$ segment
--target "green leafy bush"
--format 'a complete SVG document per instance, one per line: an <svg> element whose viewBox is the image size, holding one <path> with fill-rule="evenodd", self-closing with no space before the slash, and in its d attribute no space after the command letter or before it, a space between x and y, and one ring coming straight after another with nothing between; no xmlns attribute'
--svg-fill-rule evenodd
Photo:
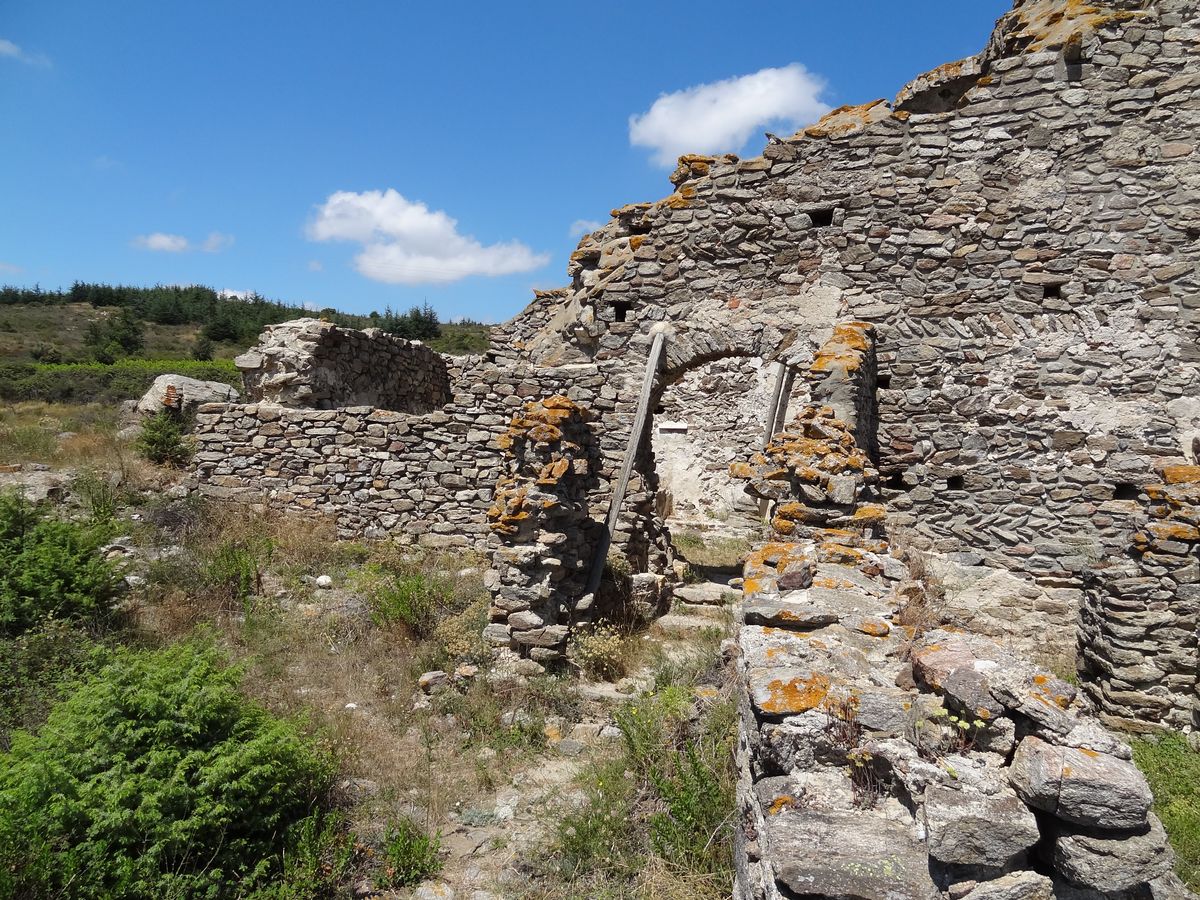
<svg viewBox="0 0 1200 900"><path fill-rule="evenodd" d="M35 730L41 726L53 705L62 697L65 687L82 674L98 668L103 662L102 649L84 627L76 623L47 619L15 637L0 637L0 751L9 749L11 734L18 730Z"/></svg>
<svg viewBox="0 0 1200 900"><path fill-rule="evenodd" d="M0 494L0 634L11 636L21 633L45 617L95 620L109 613L118 593L120 578L115 566L100 556L98 549L110 533L107 527L54 520L16 494Z"/></svg>
<svg viewBox="0 0 1200 900"><path fill-rule="evenodd" d="M148 460L157 464L177 467L182 466L191 458L192 448L184 433L184 427L178 415L164 408L145 421L137 440L136 446L139 453Z"/></svg>
<svg viewBox="0 0 1200 900"><path fill-rule="evenodd" d="M414 885L438 873L443 865L439 855L440 845L440 835L430 835L410 818L402 818L389 824L385 832L383 849L384 870L378 882L382 888L396 888Z"/></svg>
<svg viewBox="0 0 1200 900"><path fill-rule="evenodd" d="M295 828L315 811L334 772L329 757L313 749L292 724L271 716L238 693L238 673L224 667L216 650L194 643L154 652L124 650L53 710L39 734L17 733L9 752L0 757L0 896L98 898L210 898L242 896L280 877L287 851L313 837Z"/></svg>
<svg viewBox="0 0 1200 900"><path fill-rule="evenodd" d="M225 607L244 606L253 595L261 592L263 573L271 558L275 544L266 536L244 536L239 538L224 541L216 547L206 564L203 577L204 588Z"/></svg>

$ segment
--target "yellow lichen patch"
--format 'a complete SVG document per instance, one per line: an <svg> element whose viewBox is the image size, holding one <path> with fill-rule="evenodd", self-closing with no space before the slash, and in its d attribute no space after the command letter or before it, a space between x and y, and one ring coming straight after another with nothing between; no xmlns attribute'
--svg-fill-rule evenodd
<svg viewBox="0 0 1200 900"><path fill-rule="evenodd" d="M537 424L528 430L527 434L530 440L538 444L553 443L559 441L562 436L562 431L558 427L548 424Z"/></svg>
<svg viewBox="0 0 1200 900"><path fill-rule="evenodd" d="M852 517L854 521L865 524L882 523L886 518L886 508L881 505L875 504L865 504L855 511Z"/></svg>
<svg viewBox="0 0 1200 900"><path fill-rule="evenodd" d="M1195 483L1200 483L1200 465L1168 465L1161 468L1164 481L1168 484Z"/></svg>
<svg viewBox="0 0 1200 900"><path fill-rule="evenodd" d="M831 542L822 542L817 549L822 561L853 566L861 562L864 553L859 549Z"/></svg>
<svg viewBox="0 0 1200 900"><path fill-rule="evenodd" d="M890 635L891 627L887 621L879 618L869 617L861 621L856 628L861 633L876 637L885 637Z"/></svg>
<svg viewBox="0 0 1200 900"><path fill-rule="evenodd" d="M818 707L828 694L830 683L829 678L819 673L815 673L806 678L774 679L767 686L769 696L761 704L761 709L768 714L777 715L784 715L801 713Z"/></svg>
<svg viewBox="0 0 1200 900"><path fill-rule="evenodd" d="M753 476L754 471L750 464L745 462L735 462L730 465L730 476L736 478L747 479Z"/></svg>
<svg viewBox="0 0 1200 900"><path fill-rule="evenodd" d="M645 242L645 235L637 235L630 237L629 242L630 248L636 250Z"/></svg>
<svg viewBox="0 0 1200 900"><path fill-rule="evenodd" d="M1032 52L1059 48L1071 42L1081 42L1083 35L1105 25L1133 20L1146 13L1138 11L1118 10L1103 4L1095 4L1081 0L1034 0L1023 5L1013 13L1018 24L1005 35L1007 50L1012 51Z"/></svg>

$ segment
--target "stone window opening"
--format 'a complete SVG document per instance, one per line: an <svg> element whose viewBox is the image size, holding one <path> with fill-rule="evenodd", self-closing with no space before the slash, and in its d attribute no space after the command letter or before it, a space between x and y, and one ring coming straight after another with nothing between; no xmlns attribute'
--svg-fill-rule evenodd
<svg viewBox="0 0 1200 900"><path fill-rule="evenodd" d="M960 491L965 489L965 480L963 475L954 475L947 478L947 489L951 491Z"/></svg>
<svg viewBox="0 0 1200 900"><path fill-rule="evenodd" d="M1119 483L1114 486L1113 495L1113 500L1138 500L1140 495L1140 489L1135 485L1131 483Z"/></svg>
<svg viewBox="0 0 1200 900"><path fill-rule="evenodd" d="M1043 285L1043 299L1062 299L1062 289L1063 285L1060 283L1048 283Z"/></svg>
<svg viewBox="0 0 1200 900"><path fill-rule="evenodd" d="M631 301L619 300L613 301L614 317L614 321L622 323L626 322L633 305Z"/></svg>
<svg viewBox="0 0 1200 900"><path fill-rule="evenodd" d="M903 492L907 492L911 489L904 479L904 473L897 471L889 476L886 480L884 486L888 489Z"/></svg>
<svg viewBox="0 0 1200 900"><path fill-rule="evenodd" d="M833 225L834 210L831 206L831 208L811 210L808 214L814 228L828 227Z"/></svg>
<svg viewBox="0 0 1200 900"><path fill-rule="evenodd" d="M890 389L892 379L890 373L879 373L877 376L877 380L876 385L877 389L884 390Z"/></svg>

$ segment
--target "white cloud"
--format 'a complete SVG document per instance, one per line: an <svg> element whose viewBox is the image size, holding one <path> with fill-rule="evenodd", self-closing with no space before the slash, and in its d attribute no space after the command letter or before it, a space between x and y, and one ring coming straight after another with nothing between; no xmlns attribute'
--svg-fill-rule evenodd
<svg viewBox="0 0 1200 900"><path fill-rule="evenodd" d="M646 112L629 118L630 144L653 149L655 163L673 167L678 156L687 153L720 153L740 150L755 130L774 124L790 132L816 120L831 108L818 98L825 87L824 81L811 73L800 62L777 68L765 68L752 74L700 85L661 95Z"/></svg>
<svg viewBox="0 0 1200 900"><path fill-rule="evenodd" d="M0 57L13 59L27 64L41 66L50 66L49 58L40 54L31 54L24 50L16 44L0 37Z"/></svg>
<svg viewBox="0 0 1200 900"><path fill-rule="evenodd" d="M156 232L146 235L139 235L133 239L133 245L142 249L158 252L180 253L188 250L190 245L186 237L178 235Z"/></svg>
<svg viewBox="0 0 1200 900"><path fill-rule="evenodd" d="M122 167L120 162L106 155L100 155L92 160L92 167L98 171L106 171Z"/></svg>
<svg viewBox="0 0 1200 900"><path fill-rule="evenodd" d="M310 260L307 264L308 271L319 272L323 271L323 264L318 260Z"/></svg>
<svg viewBox="0 0 1200 900"><path fill-rule="evenodd" d="M21 267L16 265L0 261L0 273L17 274L23 271Z"/></svg>
<svg viewBox="0 0 1200 900"><path fill-rule="evenodd" d="M602 227L602 223L593 220L583 219L578 219L571 224L569 231L569 236L574 237L578 237L596 230Z"/></svg>
<svg viewBox="0 0 1200 900"><path fill-rule="evenodd" d="M254 292L250 290L222 289L217 292L218 297L225 299L246 300L250 298Z"/></svg>
<svg viewBox="0 0 1200 900"><path fill-rule="evenodd" d="M204 252L214 253L219 252L232 246L235 240L234 236L213 231L209 234L200 247Z"/></svg>
<svg viewBox="0 0 1200 900"><path fill-rule="evenodd" d="M307 231L309 239L315 241L349 241L361 244L362 249L355 259L356 268L364 276L382 282L408 284L453 282L470 276L498 276L537 269L549 263L549 255L535 253L523 243L510 241L485 246L473 237L458 233L458 222L441 210L431 211L424 203L408 200L392 188L385 191L340 192L332 193L319 208Z"/></svg>
<svg viewBox="0 0 1200 900"><path fill-rule="evenodd" d="M219 252L232 246L235 240L233 236L213 231L201 243L195 244L184 236L159 232L136 236L131 243L137 248L159 252L179 253L199 250L209 253Z"/></svg>
<svg viewBox="0 0 1200 900"><path fill-rule="evenodd" d="M318 312L323 308L317 303L313 301L303 301L300 306L307 311Z"/></svg>

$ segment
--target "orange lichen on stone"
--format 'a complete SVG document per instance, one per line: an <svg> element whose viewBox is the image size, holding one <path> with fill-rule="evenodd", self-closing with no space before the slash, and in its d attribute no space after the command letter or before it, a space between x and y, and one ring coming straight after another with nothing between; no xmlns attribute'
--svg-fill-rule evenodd
<svg viewBox="0 0 1200 900"><path fill-rule="evenodd" d="M776 815L785 810L797 807L799 804L796 798L788 794L784 794L772 801L767 810L767 814L772 816Z"/></svg>
<svg viewBox="0 0 1200 900"><path fill-rule="evenodd" d="M878 504L864 504L853 514L852 518L855 522L866 524L882 523L886 518L886 508Z"/></svg>
<svg viewBox="0 0 1200 900"><path fill-rule="evenodd" d="M761 705L762 711L774 715L786 715L804 712L818 707L828 694L830 683L829 678L820 673L815 673L807 678L773 679L768 685L769 696Z"/></svg>
<svg viewBox="0 0 1200 900"><path fill-rule="evenodd" d="M856 630L864 634L877 637L885 637L889 635L891 630L890 626L884 619L872 618L865 619L856 626Z"/></svg>
<svg viewBox="0 0 1200 900"><path fill-rule="evenodd" d="M1186 483L1200 483L1200 465L1168 465L1162 467L1161 471L1164 480L1168 485Z"/></svg>
<svg viewBox="0 0 1200 900"><path fill-rule="evenodd" d="M822 138L841 137L859 130L875 122L885 119L891 115L891 111L886 101L882 98L869 103L858 105L846 105L833 110L825 115L813 125L803 130L803 135L810 138Z"/></svg>
<svg viewBox="0 0 1200 900"><path fill-rule="evenodd" d="M1133 20L1146 13L1127 10L1117 10L1104 4L1095 4L1079 0L1035 0L1022 6L1009 15L1014 16L1018 27L1009 29L1005 36L1006 47L1011 52L1032 52L1059 48L1071 42L1081 42L1083 34L1109 24Z"/></svg>
<svg viewBox="0 0 1200 900"><path fill-rule="evenodd" d="M1150 523L1147 527L1151 534L1159 540L1193 541L1200 540L1200 528L1186 523L1171 521Z"/></svg>

